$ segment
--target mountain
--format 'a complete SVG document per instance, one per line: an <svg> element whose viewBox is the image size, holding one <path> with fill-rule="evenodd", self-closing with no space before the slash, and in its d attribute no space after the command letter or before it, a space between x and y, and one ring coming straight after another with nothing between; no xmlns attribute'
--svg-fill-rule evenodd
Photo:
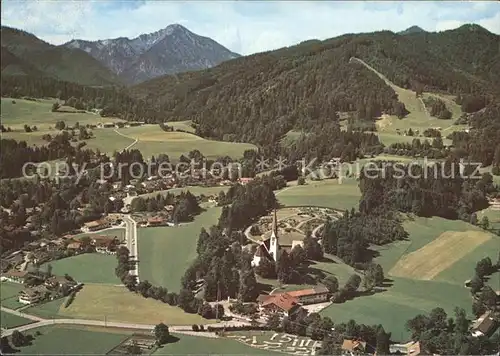
<svg viewBox="0 0 500 356"><path fill-rule="evenodd" d="M52 45L41 40L30 33L12 28L1 26L1 33L2 57L2 75L22 74L27 75L36 75L50 77L60 80L78 83L84 85L111 85L119 83L118 77L86 53L80 50L66 48ZM4 59L8 61L9 65L4 65Z"/></svg>
<svg viewBox="0 0 500 356"><path fill-rule="evenodd" d="M181 25L174 24L156 32L148 34L144 34L132 39L120 38L95 41L73 40L65 44L66 48L80 49L88 53L129 83L137 83L163 75L209 68L217 65L224 61L239 57L239 55L230 51L210 38L200 36L193 33Z"/></svg>
<svg viewBox="0 0 500 356"><path fill-rule="evenodd" d="M403 31L398 32L398 34L403 35L418 33L420 33L427 32L418 26L412 26Z"/></svg>
<svg viewBox="0 0 500 356"><path fill-rule="evenodd" d="M402 36L389 31L361 34L350 34L322 41L308 41L295 46L239 58L207 70L157 78L135 86L130 89L134 95L156 104L155 110L162 113L165 120L192 120L196 126L197 133L204 137L233 141L250 142L263 145L267 142L279 142L289 130L311 131L338 121L337 112L355 112L355 117L369 123L382 113L395 114L403 118L405 111L393 90L378 77L351 58L359 58L382 73L399 86L415 89L422 86L426 91L483 95L491 99L500 97L500 68L499 37L478 26L463 26L458 29L436 33L416 33L411 36Z"/></svg>

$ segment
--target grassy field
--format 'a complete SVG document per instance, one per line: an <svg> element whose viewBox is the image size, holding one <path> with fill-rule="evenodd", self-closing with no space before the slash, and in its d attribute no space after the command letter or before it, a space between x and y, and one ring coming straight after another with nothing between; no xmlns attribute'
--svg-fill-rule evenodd
<svg viewBox="0 0 500 356"><path fill-rule="evenodd" d="M192 125L192 124L191 120L188 120L184 121L174 121L165 123L167 124L167 125L172 127L176 130L181 130L193 133L195 132L195 128Z"/></svg>
<svg viewBox="0 0 500 356"><path fill-rule="evenodd" d="M479 247L484 243L490 240L492 235L488 233L479 231L468 231L464 232L448 231L443 233L433 241L416 251L408 254L401 258L395 266L389 271L389 275L414 279L429 280L434 279L437 275L451 267L455 263L459 261L467 255L472 250Z"/></svg>
<svg viewBox="0 0 500 356"><path fill-rule="evenodd" d="M63 307L66 297L58 299L24 309L23 312L43 318L51 319L52 318L61 318L58 313L61 308L65 308ZM68 315L63 318L70 318Z"/></svg>
<svg viewBox="0 0 500 356"><path fill-rule="evenodd" d="M169 325L185 325L205 323L209 323L212 321L201 318L199 315L186 313L181 309L149 298L145 298L139 295L129 291L124 287L98 284L90 284L82 286L84 287L78 292L73 302L68 308L60 307L58 315L64 317L100 320L104 320L104 317L108 321L150 324L155 324L163 322Z"/></svg>
<svg viewBox="0 0 500 356"><path fill-rule="evenodd" d="M193 222L176 227L164 227L142 228L138 228L138 247L140 256L139 271L141 280L147 280L156 285L166 286L170 291L178 292L180 288L180 280L188 266L196 256L196 245L200 231L202 227L208 228L212 225L217 223L221 209L217 207L213 207L208 209L204 212L195 218Z"/></svg>
<svg viewBox="0 0 500 356"><path fill-rule="evenodd" d="M465 129L466 125L452 125L462 115L462 111L459 105L455 103L452 96L433 93L423 93L423 98L435 97L443 101L452 114L451 120L441 120L431 116L425 108L422 100L416 97L415 92L411 90L402 88L393 83L375 69L370 68L396 92L399 101L402 102L410 113L402 119L393 116L383 115L381 119L376 122L380 140L383 144L388 145L397 142L411 142L414 137L407 137L397 134L398 128L402 133L410 128L414 131L419 130L421 135L426 128L442 128L442 133L445 138L451 132ZM451 144L451 141L443 139L444 144ZM425 137L420 137L421 142Z"/></svg>
<svg viewBox="0 0 500 356"><path fill-rule="evenodd" d="M358 182L354 179L344 179L341 185L337 179L329 179L320 181L307 181L305 185L287 187L276 194L278 199L279 203L285 206L320 206L334 208L343 210L358 206L359 200L361 195L358 186Z"/></svg>
<svg viewBox="0 0 500 356"><path fill-rule="evenodd" d="M100 116L89 113L71 113L51 112L52 104L57 100L53 99L37 99L37 101L7 98L1 98L1 113L3 125L10 128L15 131L20 131L27 136L41 136L48 131L57 132L54 128L57 121L65 121L67 125L71 126L78 121L80 125L95 124L102 122L116 122L124 120L113 118L101 118ZM29 135L25 133L23 128L25 124L38 127L39 131ZM9 137L17 132L11 133L3 133L2 136ZM15 99L15 104L12 103Z"/></svg>
<svg viewBox="0 0 500 356"><path fill-rule="evenodd" d="M117 261L116 256L96 253L87 253L62 259L45 264L42 265L42 269L45 270L48 264L52 265L52 273L59 275L69 274L72 277L78 282L89 283L121 284L121 282L115 274L115 269L117 265Z"/></svg>
<svg viewBox="0 0 500 356"><path fill-rule="evenodd" d="M453 221L440 218L417 218L405 220L404 226L411 236L408 241L399 242L373 249L380 254L374 261L383 265L386 276L392 280L383 292L367 296L362 296L342 304L334 304L320 313L329 316L337 322L353 319L360 323L375 324L382 323L385 329L393 333L393 340L403 341L410 336L404 327L405 321L419 314L426 313L436 307L443 307L450 315L456 305L471 313L471 300L469 291L463 286L464 281L472 277L475 265L479 259L489 256L496 261L500 238L493 236L481 244L465 246L471 242L467 240L455 240L458 249L461 245L462 249L456 250L452 243L454 254L462 254L458 260L448 252L450 246L445 237L450 235L452 240L458 236L483 236L484 232L476 227L461 221ZM420 269L438 267L432 274L432 280L420 280L427 271L420 271L421 275L416 275L409 270L405 278L392 276L389 271L394 271L405 257L419 255L423 259L417 264ZM436 241L444 234L445 245L438 246ZM434 254L421 253L432 249Z"/></svg>
<svg viewBox="0 0 500 356"><path fill-rule="evenodd" d="M12 328L17 327L23 325L29 324L33 322L32 320L28 319L15 315L2 311L0 311L0 326L3 328Z"/></svg>
<svg viewBox="0 0 500 356"><path fill-rule="evenodd" d="M88 330L81 328L75 328L56 326L42 327L31 330L29 333L35 337L31 345L19 348L19 354L24 355L40 355L44 354L49 355L61 355L80 354L95 355L99 354L104 355L130 336L128 335L115 332L110 332L103 328L96 330ZM37 330L42 334L38 336L34 335Z"/></svg>
<svg viewBox="0 0 500 356"><path fill-rule="evenodd" d="M178 160L181 155L189 153L192 150L197 149L201 152L208 158L215 158L228 155L234 158L238 158L242 157L245 150L257 148L253 145L244 143L235 143L207 140L190 133L180 132L165 132L157 125L145 125L138 127L124 128L119 130L122 134L134 139L138 139L138 141L133 147L140 150L144 158L149 158L153 155L157 155L161 153L168 154L171 160Z"/></svg>
<svg viewBox="0 0 500 356"><path fill-rule="evenodd" d="M92 237L98 235L117 237L120 241L125 241L125 229L123 228L115 228L111 229L107 229L102 231L98 231L89 233L85 233L74 235L73 238L78 239L79 239L86 236Z"/></svg>
<svg viewBox="0 0 500 356"><path fill-rule="evenodd" d="M220 191L228 192L227 191L231 187L227 186L204 187L200 186L188 186L190 187L178 188L169 189L167 190L157 191L150 193L139 195L139 197L155 197L159 194L165 195L170 193L171 194L179 194L182 192L188 191L197 196L202 195L208 196L213 195L218 195Z"/></svg>
<svg viewBox="0 0 500 356"><path fill-rule="evenodd" d="M95 150L99 149L103 153L111 154L115 151L119 152L134 142L134 139L125 137L116 133L114 128L105 128L101 129L96 129L92 131L94 137L85 141L88 144L84 147Z"/></svg>
<svg viewBox="0 0 500 356"><path fill-rule="evenodd" d="M23 285L21 284L9 282L0 282L0 291L1 305L7 308L17 309L24 305L18 301L18 296L19 292L23 289Z"/></svg>
<svg viewBox="0 0 500 356"><path fill-rule="evenodd" d="M235 340L223 338L210 338L179 334L172 333L173 339L172 341L154 352L153 355L203 355L209 353L213 355L277 355L277 353L272 351L255 348L244 344Z"/></svg>

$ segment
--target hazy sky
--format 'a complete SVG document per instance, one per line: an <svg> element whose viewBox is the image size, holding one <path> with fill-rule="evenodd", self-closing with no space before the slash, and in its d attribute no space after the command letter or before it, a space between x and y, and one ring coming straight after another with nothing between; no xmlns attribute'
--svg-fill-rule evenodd
<svg viewBox="0 0 500 356"><path fill-rule="evenodd" d="M194 33L212 38L231 50L245 55L295 44L308 39L324 39L347 33L367 32L384 29L398 31L417 25L428 31L439 31L455 28L465 23L476 23L500 35L500 2L450 2L407 1L397 2L350 2L250 1L195 1L183 2L167 1L101 0L97 1L81 0L76 1L54 0L3 0L1 8L1 24L23 29L53 44L61 44L74 38L90 40L121 37L134 37L140 34L153 32L174 23L182 24Z"/></svg>

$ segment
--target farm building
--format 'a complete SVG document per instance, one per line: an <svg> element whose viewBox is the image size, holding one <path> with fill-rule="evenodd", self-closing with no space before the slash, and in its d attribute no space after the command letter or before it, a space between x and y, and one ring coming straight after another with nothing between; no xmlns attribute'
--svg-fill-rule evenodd
<svg viewBox="0 0 500 356"><path fill-rule="evenodd" d="M27 273L28 272L24 271L11 270L1 275L1 281L9 281L19 283L24 283L24 280L27 275Z"/></svg>
<svg viewBox="0 0 500 356"><path fill-rule="evenodd" d="M473 324L471 328L472 335L475 337L486 335L484 336L491 336L495 331L498 327L498 323L496 321L492 316L491 311L488 311L479 317Z"/></svg>
<svg viewBox="0 0 500 356"><path fill-rule="evenodd" d="M411 341L405 344L394 344L390 345L390 353L396 353L403 354L409 356L416 356L420 354L420 343L418 342Z"/></svg>
<svg viewBox="0 0 500 356"><path fill-rule="evenodd" d="M267 314L281 314L284 316L290 316L296 313L301 307L299 303L297 298L291 296L285 293L281 294L273 295L262 295L258 297L259 306L261 311Z"/></svg>
<svg viewBox="0 0 500 356"><path fill-rule="evenodd" d="M72 250L80 250L82 244L79 242L72 242L68 244L67 249Z"/></svg>
<svg viewBox="0 0 500 356"><path fill-rule="evenodd" d="M77 283L75 281L67 279L66 277L62 276L53 276L46 279L44 284L48 287L51 288L56 288L64 286L62 285L66 285L70 288L74 287Z"/></svg>
<svg viewBox="0 0 500 356"><path fill-rule="evenodd" d="M361 354L365 352L366 346L366 342L359 340L344 339L341 348L344 351L350 352L352 354L357 353L355 354L361 353Z"/></svg>
<svg viewBox="0 0 500 356"><path fill-rule="evenodd" d="M84 232L88 232L95 231L110 227L110 223L108 221L101 219L102 220L89 221L91 222L84 223L84 225L81 230Z"/></svg>
<svg viewBox="0 0 500 356"><path fill-rule="evenodd" d="M287 294L298 299L299 303L306 305L311 304L320 303L328 301L328 294L329 292L327 288L323 286L319 286L314 288L294 291L287 292Z"/></svg>
<svg viewBox="0 0 500 356"><path fill-rule="evenodd" d="M167 223L165 218L158 216L154 217L148 218L147 222L147 226L149 227L160 226L166 225L166 223Z"/></svg>

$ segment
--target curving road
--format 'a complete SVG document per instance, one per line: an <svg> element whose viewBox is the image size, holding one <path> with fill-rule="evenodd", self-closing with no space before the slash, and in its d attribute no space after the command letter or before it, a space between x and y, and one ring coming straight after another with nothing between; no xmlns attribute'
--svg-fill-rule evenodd
<svg viewBox="0 0 500 356"><path fill-rule="evenodd" d="M133 139L134 141L134 142L127 146L121 151L124 151L129 149L133 146L138 142L138 139L136 138L131 137L124 134L115 129L114 128L114 132L124 137L129 139Z"/></svg>
<svg viewBox="0 0 500 356"><path fill-rule="evenodd" d="M130 260L135 262L134 265L134 269L129 272L137 277L137 282L139 282L139 257L138 253L137 230L137 225L135 221L128 215L122 215L123 219L125 223L125 234L126 244L128 249L130 253Z"/></svg>

